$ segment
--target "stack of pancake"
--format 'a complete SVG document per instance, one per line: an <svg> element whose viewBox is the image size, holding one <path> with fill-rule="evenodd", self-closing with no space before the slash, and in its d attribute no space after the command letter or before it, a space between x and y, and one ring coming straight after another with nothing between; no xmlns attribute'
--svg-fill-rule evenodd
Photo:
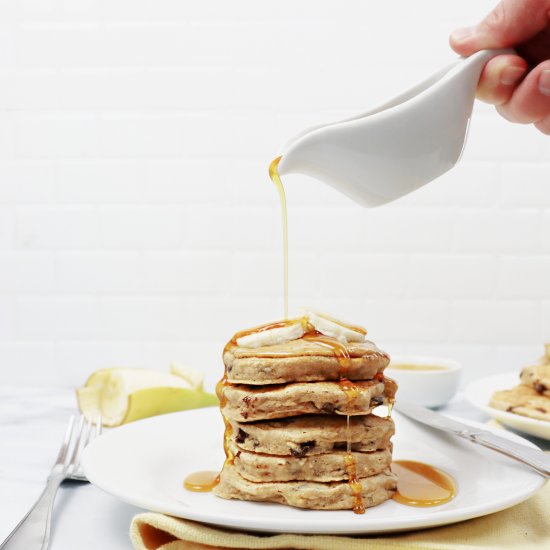
<svg viewBox="0 0 550 550"><path fill-rule="evenodd" d="M218 385L218 394L226 427L225 438L226 461L214 493L223 498L275 502L302 508L331 510L352 509L359 513L392 497L396 489L396 477L390 471L392 446L390 440L395 430L391 418L372 415L372 409L393 399L394 385L382 376L390 358L365 338L365 330L341 324L348 330L340 330L331 325L335 320L318 322L316 326L311 324L311 316L299 319L268 325L237 334L224 350L225 376Z"/></svg>

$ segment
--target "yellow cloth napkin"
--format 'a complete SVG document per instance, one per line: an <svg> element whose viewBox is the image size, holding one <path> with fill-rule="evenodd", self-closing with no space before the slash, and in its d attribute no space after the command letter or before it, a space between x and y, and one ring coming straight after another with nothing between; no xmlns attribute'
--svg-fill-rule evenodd
<svg viewBox="0 0 550 550"><path fill-rule="evenodd" d="M483 549L516 550L543 549L550 548L550 484L546 484L538 493L525 502L504 511L453 525L402 534L383 536L340 536L283 534L277 535L257 535L221 529L186 520L171 517L156 513L145 513L135 516L131 524L130 535L135 550L186 550L245 549L358 550L397 549L448 550L474 550Z"/></svg>

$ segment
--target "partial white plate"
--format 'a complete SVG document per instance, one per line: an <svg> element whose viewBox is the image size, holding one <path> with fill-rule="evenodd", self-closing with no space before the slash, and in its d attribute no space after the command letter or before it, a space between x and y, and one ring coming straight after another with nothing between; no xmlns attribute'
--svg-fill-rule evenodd
<svg viewBox="0 0 550 550"><path fill-rule="evenodd" d="M356 515L350 511L315 511L298 509L276 504L224 500L211 493L194 493L183 489L182 482L186 476L194 471L219 469L223 461L222 439L223 425L218 409L208 408L164 415L132 423L113 430L94 440L85 450L83 464L86 475L93 484L128 503L162 513L225 527L267 532L348 534L393 532L453 523L502 510L523 501L535 493L544 483L543 478L528 468L503 456L448 434L425 427L395 413L396 435L394 439L394 458L422 461L443 469L455 478L459 491L453 500L439 507L425 508L410 507L391 501L367 510L364 515ZM504 432L505 437L531 445L520 437Z"/></svg>
<svg viewBox="0 0 550 550"><path fill-rule="evenodd" d="M510 427L520 431L543 439L550 440L550 422L530 418L493 408L489 406L491 396L495 391L502 390L511 389L519 384L519 374L515 372L486 377L470 384L465 391L465 396L472 405L481 410L493 418Z"/></svg>

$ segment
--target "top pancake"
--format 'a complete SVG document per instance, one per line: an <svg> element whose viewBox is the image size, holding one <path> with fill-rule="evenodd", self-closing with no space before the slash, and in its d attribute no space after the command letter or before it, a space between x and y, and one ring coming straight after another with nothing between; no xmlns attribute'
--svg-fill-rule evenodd
<svg viewBox="0 0 550 550"><path fill-rule="evenodd" d="M298 339L286 343L252 349L233 345L227 347L222 357L227 370L228 382L253 385L276 384L292 382L303 382L337 380L341 378L341 366L331 349L304 339ZM390 359L388 355L377 347L373 342L367 341L360 343L347 344L347 348L351 361L346 377L351 380L369 380L388 366Z"/></svg>

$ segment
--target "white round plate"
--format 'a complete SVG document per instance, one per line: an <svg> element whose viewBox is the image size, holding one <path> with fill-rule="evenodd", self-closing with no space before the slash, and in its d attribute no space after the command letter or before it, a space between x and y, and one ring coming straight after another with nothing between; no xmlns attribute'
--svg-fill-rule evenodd
<svg viewBox="0 0 550 550"><path fill-rule="evenodd" d="M516 372L512 373L501 374L483 378L468 385L465 391L465 396L472 405L481 410L491 417L508 426L523 432L543 439L550 440L550 422L541 420L533 419L523 416L493 408L489 406L491 396L495 391L511 389L519 384L519 374Z"/></svg>
<svg viewBox="0 0 550 550"><path fill-rule="evenodd" d="M136 422L112 430L93 441L85 450L83 461L85 474L93 484L128 503L166 514L225 527L267 532L344 534L393 532L453 523L498 511L523 501L536 492L544 483L544 479L528 468L503 456L443 432L424 427L395 412L394 458L422 461L443 469L455 478L459 491L453 500L439 507L419 508L404 506L392 500L370 509L362 516L349 511L321 511L303 510L276 504L224 500L211 493L196 493L185 490L182 485L184 478L194 471L219 469L223 461L223 425L218 408L207 408L159 416ZM505 433L505 437L531 445L520 437Z"/></svg>

